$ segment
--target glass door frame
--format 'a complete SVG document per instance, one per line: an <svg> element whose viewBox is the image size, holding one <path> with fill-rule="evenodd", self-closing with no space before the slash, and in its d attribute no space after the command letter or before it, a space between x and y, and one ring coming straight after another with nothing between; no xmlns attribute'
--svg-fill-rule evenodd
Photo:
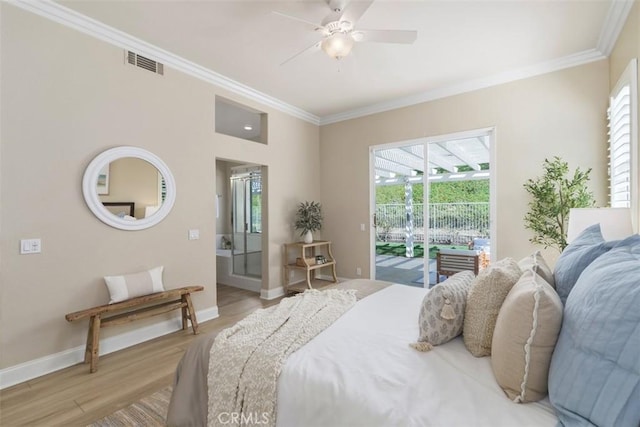
<svg viewBox="0 0 640 427"><path fill-rule="evenodd" d="M232 249L231 253L232 267L232 274L251 277L255 276L248 273L248 234L260 234L261 238L261 253L263 249L262 241L263 239L262 229L259 231L254 231L253 217L253 184L256 180L260 181L262 190L262 167L258 166L252 167L240 166L231 169L230 184L231 201ZM237 243L236 238L237 234L242 234L242 252L236 252ZM238 271L236 263L239 256L243 257L243 272ZM242 212L238 212L238 198L242 197ZM239 187L243 188L241 197L236 190ZM241 215L243 219L242 224L238 223L238 215ZM261 189L260 193L261 207L264 200ZM261 225L262 223L262 207L260 211Z"/></svg>

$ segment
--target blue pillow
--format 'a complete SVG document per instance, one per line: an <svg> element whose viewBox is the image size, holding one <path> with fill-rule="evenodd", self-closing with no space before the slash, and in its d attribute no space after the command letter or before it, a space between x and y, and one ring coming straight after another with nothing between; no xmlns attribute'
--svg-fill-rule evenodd
<svg viewBox="0 0 640 427"><path fill-rule="evenodd" d="M640 425L640 235L634 235L620 242L606 254L600 256L585 269L567 299L561 331L552 358L549 375L549 398L555 408L561 424L575 426L631 426L636 427Z"/></svg>
<svg viewBox="0 0 640 427"><path fill-rule="evenodd" d="M554 271L554 278L557 292L563 304L565 304L568 296L583 270L597 258L601 255L609 251L618 241L614 241L606 242L601 233L600 224L594 224L586 229L570 244L565 249L557 260Z"/></svg>

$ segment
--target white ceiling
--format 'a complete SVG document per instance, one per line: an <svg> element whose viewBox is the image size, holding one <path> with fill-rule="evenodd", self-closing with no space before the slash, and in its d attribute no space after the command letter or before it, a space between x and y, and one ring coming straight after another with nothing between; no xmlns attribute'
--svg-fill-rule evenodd
<svg viewBox="0 0 640 427"><path fill-rule="evenodd" d="M275 11L319 23L330 11L324 0L286 1L184 1L118 1L86 0L82 1L58 1L62 5L228 78L261 93L307 112L321 123L397 104L407 104L568 66L606 57L630 8L617 0L528 0L486 1L428 0L420 1L376 0L356 24L359 29L418 30L417 41L411 45L356 43L351 55L337 62L320 51L280 65L283 61L319 40L320 36L308 25L271 13Z"/></svg>

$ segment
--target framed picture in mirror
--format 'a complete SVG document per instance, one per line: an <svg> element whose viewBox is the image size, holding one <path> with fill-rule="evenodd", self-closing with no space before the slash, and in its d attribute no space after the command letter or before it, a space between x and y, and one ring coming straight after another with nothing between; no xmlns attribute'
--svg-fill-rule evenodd
<svg viewBox="0 0 640 427"><path fill-rule="evenodd" d="M109 164L106 164L99 172L97 180L97 187L96 187L98 195L109 195Z"/></svg>

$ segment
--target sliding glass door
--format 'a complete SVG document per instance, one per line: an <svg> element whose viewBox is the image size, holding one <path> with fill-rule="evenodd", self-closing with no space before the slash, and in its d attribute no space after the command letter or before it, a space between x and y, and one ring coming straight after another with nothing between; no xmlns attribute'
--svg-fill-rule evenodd
<svg viewBox="0 0 640 427"><path fill-rule="evenodd" d="M482 248L489 254L492 234L491 225L491 158L492 130L482 130L431 138L426 138L373 147L371 151L372 179L372 210L374 229L372 235L372 278L413 286L430 287L447 277L437 273L437 252L474 250L474 245Z"/></svg>

